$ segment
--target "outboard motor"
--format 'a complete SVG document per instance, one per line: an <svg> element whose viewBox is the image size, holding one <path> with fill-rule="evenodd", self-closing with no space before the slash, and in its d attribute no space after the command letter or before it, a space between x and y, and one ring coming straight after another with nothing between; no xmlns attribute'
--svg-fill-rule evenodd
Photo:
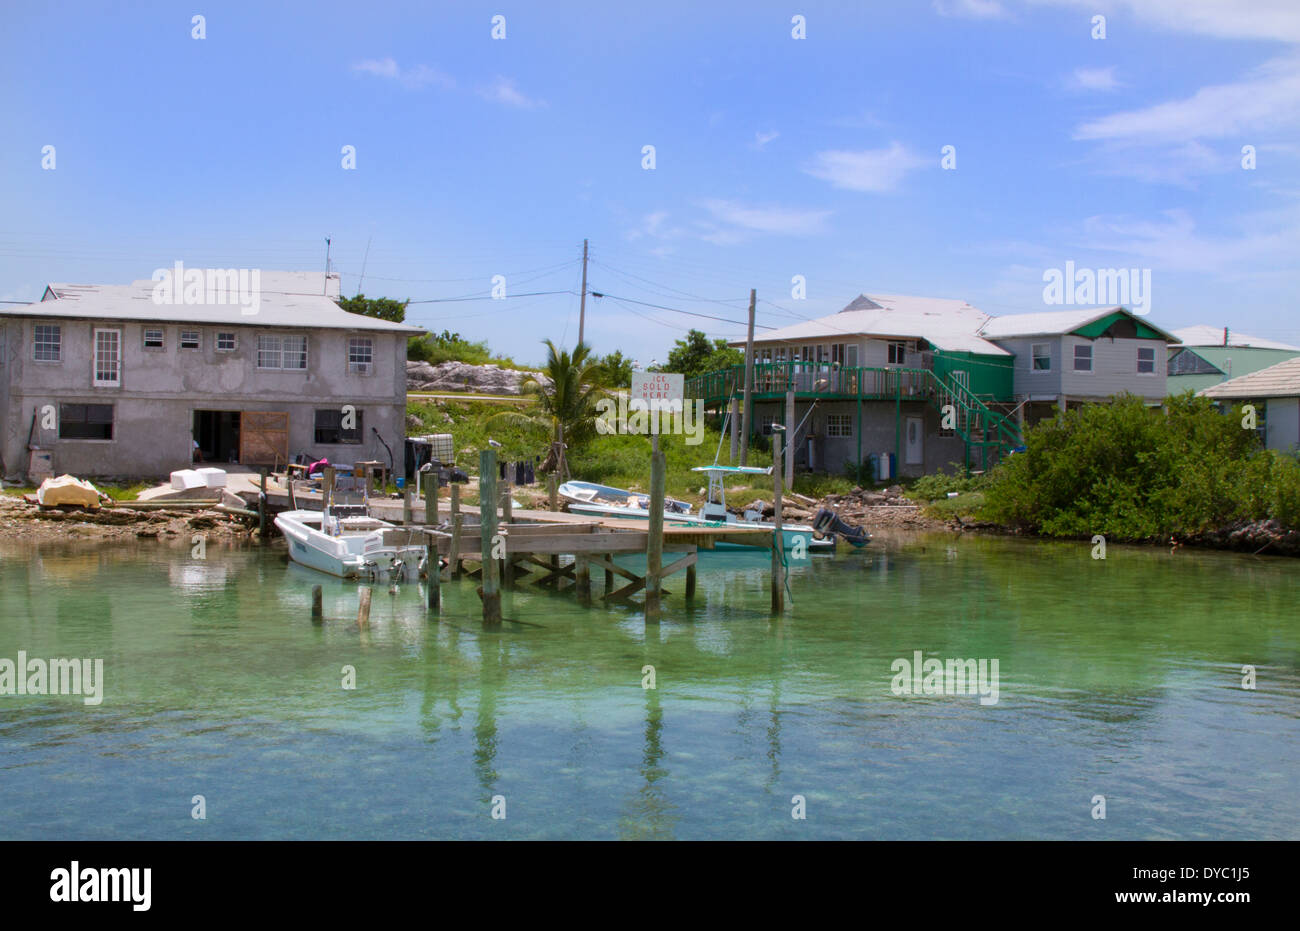
<svg viewBox="0 0 1300 931"><path fill-rule="evenodd" d="M838 535L856 548L860 548L866 545L871 539L870 534L863 528L847 524L833 511L823 507L817 512L812 523L813 528L819 537L824 537L829 534Z"/></svg>

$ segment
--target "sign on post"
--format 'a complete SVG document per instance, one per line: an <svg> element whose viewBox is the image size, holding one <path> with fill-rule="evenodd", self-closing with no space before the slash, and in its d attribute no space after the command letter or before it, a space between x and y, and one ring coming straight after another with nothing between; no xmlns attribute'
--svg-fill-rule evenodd
<svg viewBox="0 0 1300 931"><path fill-rule="evenodd" d="M680 373L665 373L634 371L632 375L630 396L632 401L645 401L649 410L673 410L680 412L684 394L684 386L685 376Z"/></svg>

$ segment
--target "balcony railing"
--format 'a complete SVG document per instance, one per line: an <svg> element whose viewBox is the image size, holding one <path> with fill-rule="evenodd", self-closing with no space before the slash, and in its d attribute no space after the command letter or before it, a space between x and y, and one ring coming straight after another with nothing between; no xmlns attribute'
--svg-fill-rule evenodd
<svg viewBox="0 0 1300 931"><path fill-rule="evenodd" d="M896 367L844 367L823 363L781 362L777 363L756 363L754 367L754 393L759 396L772 395L783 397L791 389L801 396L877 399L892 399L900 394L904 397L917 397L934 387L933 373L924 369ZM744 366L733 366L686 381L686 397L703 399L707 403L725 402L733 395L742 398L744 390Z"/></svg>

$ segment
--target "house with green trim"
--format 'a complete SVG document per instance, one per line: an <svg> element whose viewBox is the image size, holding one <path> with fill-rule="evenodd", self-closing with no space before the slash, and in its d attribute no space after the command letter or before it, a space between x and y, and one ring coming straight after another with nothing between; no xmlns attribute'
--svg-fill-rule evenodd
<svg viewBox="0 0 1300 931"><path fill-rule="evenodd" d="M1164 398L1166 345L1175 338L1120 307L992 318L965 301L895 295L860 295L838 313L754 335L753 432L771 435L774 424L784 425L792 455L786 458L788 474L795 468L837 472L854 463L868 464L876 477L920 476L960 462L985 468L1022 443L1022 425L1057 409L1130 391L1158 403ZM718 412L729 411L733 432L742 420L745 366L735 366L688 380L686 394Z"/></svg>
<svg viewBox="0 0 1300 931"><path fill-rule="evenodd" d="M1300 451L1300 353L1291 358L1268 367L1201 389L1199 394L1213 399L1225 408L1248 404L1254 407L1256 427L1266 448L1295 454Z"/></svg>
<svg viewBox="0 0 1300 931"><path fill-rule="evenodd" d="M1211 386L1267 368L1300 355L1300 347L1230 331L1227 327L1222 328L1198 325L1172 331L1182 345L1171 346L1169 351L1167 389L1170 395L1189 391L1198 392Z"/></svg>

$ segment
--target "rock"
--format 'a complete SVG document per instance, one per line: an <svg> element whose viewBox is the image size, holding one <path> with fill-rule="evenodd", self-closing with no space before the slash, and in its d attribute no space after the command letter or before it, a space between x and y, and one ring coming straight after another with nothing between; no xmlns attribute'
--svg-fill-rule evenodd
<svg viewBox="0 0 1300 931"><path fill-rule="evenodd" d="M520 395L523 379L531 373L509 369L504 369L494 364L476 365L453 361L432 365L426 362L407 361L407 389L415 391L467 391L479 393L509 395ZM532 373L543 379L539 373Z"/></svg>

